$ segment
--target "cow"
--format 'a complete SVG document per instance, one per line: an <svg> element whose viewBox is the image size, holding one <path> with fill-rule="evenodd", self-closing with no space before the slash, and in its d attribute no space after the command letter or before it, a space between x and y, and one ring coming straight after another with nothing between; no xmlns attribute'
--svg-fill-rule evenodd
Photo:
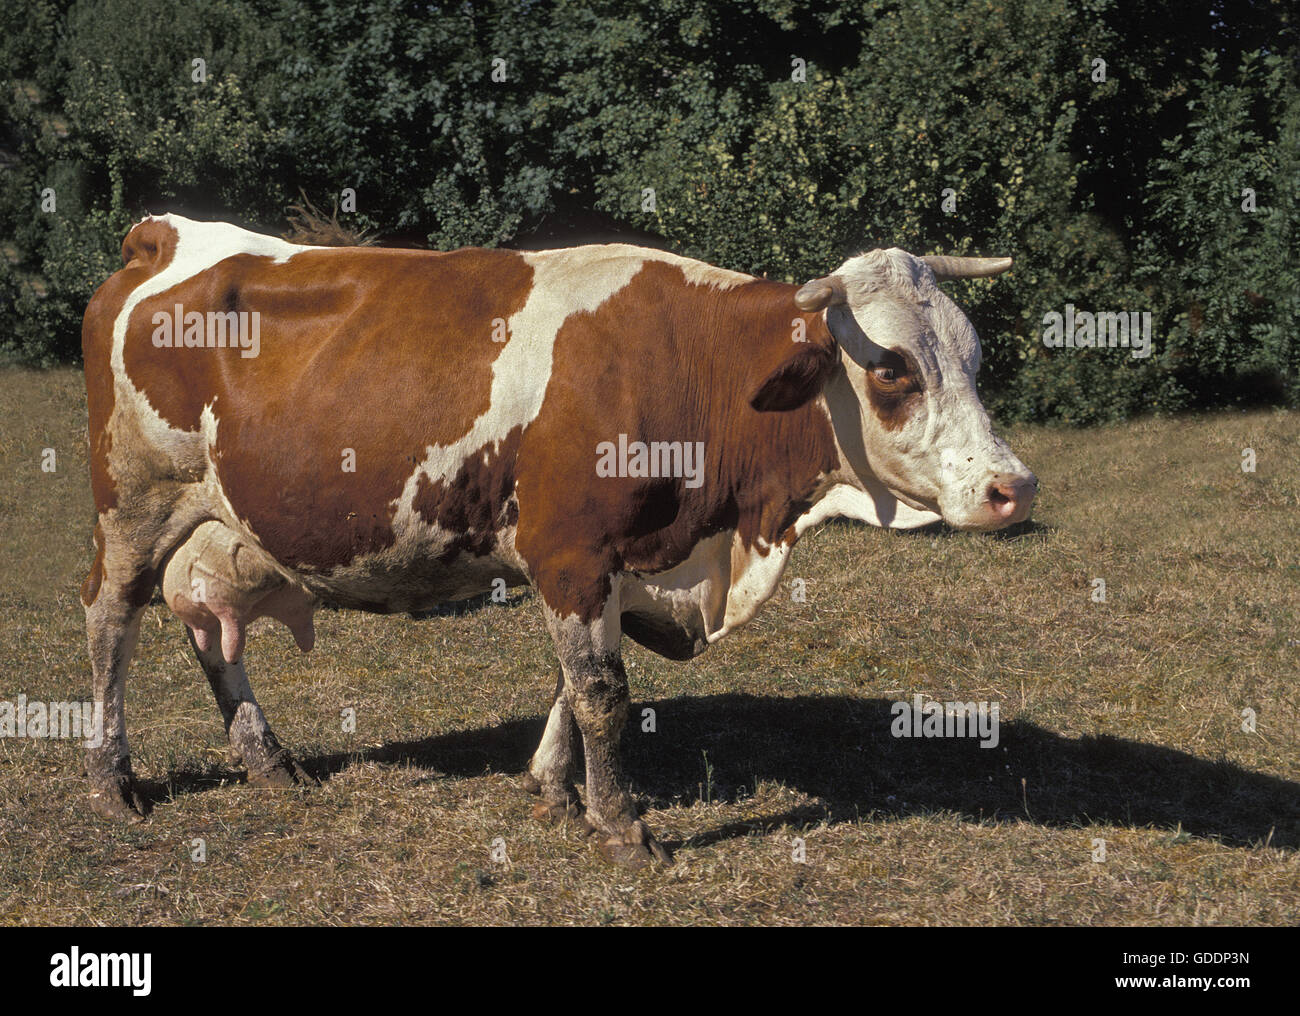
<svg viewBox="0 0 1300 1016"><path fill-rule="evenodd" d="M623 634L668 659L688 660L748 622L776 589L799 536L834 515L904 530L942 520L960 530L995 530L1027 519L1038 481L992 430L975 388L982 349L973 326L936 283L1005 272L1010 258L918 257L899 249L875 249L802 286L758 278L661 251L614 243L534 252L469 248L446 252L300 246L223 223L148 215L123 240L123 266L94 293L83 320L96 555L81 592L104 742L86 755L92 810L108 818L139 822L147 810L131 771L123 691L143 612L157 588L182 621L251 785L277 787L311 780L269 727L243 666L246 624L259 615L283 620L303 649L313 646L312 614L319 606L419 614L506 586L533 586L559 659L557 686L540 743L521 778L539 819L577 821L609 860L632 868L672 859L639 816L619 770L619 740L629 712L629 688L619 648ZM575 789L575 738L585 750L585 793Z"/></svg>

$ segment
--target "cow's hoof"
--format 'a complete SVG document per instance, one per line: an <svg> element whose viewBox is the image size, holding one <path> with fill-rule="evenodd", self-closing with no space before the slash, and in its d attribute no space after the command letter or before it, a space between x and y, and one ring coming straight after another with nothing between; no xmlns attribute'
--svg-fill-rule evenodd
<svg viewBox="0 0 1300 1016"><path fill-rule="evenodd" d="M274 789L298 787L309 787L318 786L319 782L302 768L292 757L288 751L282 750L273 759L268 767L256 771L248 770L248 786Z"/></svg>
<svg viewBox="0 0 1300 1016"><path fill-rule="evenodd" d="M543 823L552 825L568 823L579 824L583 835L589 835L593 828L585 821L585 811L575 790L569 788L564 794L562 799L551 799L543 794L543 784L529 771L525 770L520 777L521 786L528 793L534 795L543 795L543 799L532 807L532 818Z"/></svg>
<svg viewBox="0 0 1300 1016"><path fill-rule="evenodd" d="M574 798L564 802L549 802L544 800L533 806L532 813L533 819L549 825L555 825L567 823L575 824L584 823L585 811L579 801Z"/></svg>
<svg viewBox="0 0 1300 1016"><path fill-rule="evenodd" d="M93 792L88 801L91 810L99 817L118 822L136 824L144 821L147 811L145 803L131 780L119 786Z"/></svg>
<svg viewBox="0 0 1300 1016"><path fill-rule="evenodd" d="M656 861L670 867L673 863L671 854L654 836L643 821L635 821L625 833L598 839L598 848L602 856L608 861L621 867L635 870L643 868Z"/></svg>
<svg viewBox="0 0 1300 1016"><path fill-rule="evenodd" d="M542 783L530 771L526 770L520 775L520 782L523 789L528 793L534 795L540 794L542 790Z"/></svg>

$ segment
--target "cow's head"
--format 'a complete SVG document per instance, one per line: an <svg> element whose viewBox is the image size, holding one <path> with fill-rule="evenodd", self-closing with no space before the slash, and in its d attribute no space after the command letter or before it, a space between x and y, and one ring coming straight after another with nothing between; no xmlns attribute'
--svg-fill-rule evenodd
<svg viewBox="0 0 1300 1016"><path fill-rule="evenodd" d="M873 251L850 259L833 275L807 283L796 293L795 302L804 311L823 311L828 328L843 355L823 392L850 483L874 497L882 524L906 527L941 518L957 529L994 530L1027 519L1037 488L1036 478L993 431L974 384L982 355L977 333L960 309L937 287L937 281L995 275L1011 267L1011 258L916 257L897 248ZM907 508L885 505L893 496Z"/></svg>

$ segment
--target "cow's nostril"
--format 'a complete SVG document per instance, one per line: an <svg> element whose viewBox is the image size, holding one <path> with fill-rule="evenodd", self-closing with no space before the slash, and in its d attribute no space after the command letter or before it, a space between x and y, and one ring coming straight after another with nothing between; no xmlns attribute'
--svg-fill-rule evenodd
<svg viewBox="0 0 1300 1016"><path fill-rule="evenodd" d="M986 492L987 503L994 514L1002 518L1011 519L1018 517L1027 512L1030 505L1035 497L1037 489L1036 479L1025 478L1007 482L1003 481L991 483Z"/></svg>
<svg viewBox="0 0 1300 1016"><path fill-rule="evenodd" d="M996 516L1003 518L1013 518L1018 515L1030 500L1034 499L1034 492L1025 482L999 482L988 484L988 492L984 495L988 500L988 506Z"/></svg>

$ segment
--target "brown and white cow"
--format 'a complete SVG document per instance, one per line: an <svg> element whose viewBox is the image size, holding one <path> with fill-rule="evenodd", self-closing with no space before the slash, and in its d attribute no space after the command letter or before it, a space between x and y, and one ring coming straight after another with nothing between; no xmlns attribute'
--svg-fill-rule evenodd
<svg viewBox="0 0 1300 1016"><path fill-rule="evenodd" d="M802 289L623 244L528 253L470 248L446 253L299 246L227 225L166 215L139 222L123 241L124 266L95 293L83 325L97 553L83 590L96 699L105 715L105 742L87 756L93 808L104 816L138 821L145 809L133 783L125 729L123 687L144 610L156 586L183 621L251 783L280 785L306 778L268 726L243 669L244 628L252 616L279 617L309 649L312 611L322 603L377 612L418 611L490 591L496 579L537 589L562 668L544 735L524 777L540 819L582 814L607 857L630 866L669 856L640 820L619 773L618 748L630 701L619 645L623 634L672 659L689 659L749 620L775 589L801 532L833 514L906 529L941 519L960 529L993 530L1027 518L1036 480L992 430L974 388L981 350L974 328L935 283L945 278L997 274L1011 259L918 258L898 249L870 251ZM573 783L575 731L586 749L585 816Z"/></svg>

